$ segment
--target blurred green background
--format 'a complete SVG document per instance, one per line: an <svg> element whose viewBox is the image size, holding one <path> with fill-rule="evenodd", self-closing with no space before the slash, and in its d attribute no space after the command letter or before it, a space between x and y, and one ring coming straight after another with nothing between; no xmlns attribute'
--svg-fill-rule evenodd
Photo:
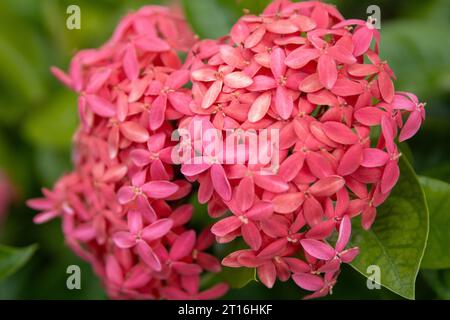
<svg viewBox="0 0 450 320"><path fill-rule="evenodd" d="M76 96L56 81L48 71L51 64L66 69L71 56L79 49L98 46L107 40L122 15L143 5L164 2L148 0L82 0L1 0L0 5L0 169L10 177L16 188L15 200L0 228L0 243L18 247L38 243L38 248L34 256L20 271L0 282L0 299L75 299L106 298L97 279L92 273L90 268L65 247L58 220L38 227L31 222L34 212L25 207L24 199L40 196L40 186L50 187L59 175L70 170L71 137L77 125ZM382 57L388 60L397 77L396 88L416 93L422 101L427 101L427 120L419 134L409 142L414 156L414 167L418 173L450 182L450 38L450 4L448 0L383 0L337 0L328 2L335 3L346 18L367 19L366 8L372 4L380 5L382 17L381 33L382 37L381 46ZM190 19L194 13L205 18L196 20L194 26L201 37L223 35L245 7L257 13L269 0L190 0L192 5L185 12ZM364 277L346 267L331 299L352 299L367 298L382 299L399 298L386 290L367 290ZM416 294L419 299L450 299L450 270L422 270L418 277ZM300 298L300 290L293 285L279 284L271 292L258 283L253 282L242 290L231 290L227 298ZM82 272L82 289L69 291L66 287L66 267L72 264L80 265ZM66 25L66 9L71 3L81 7L81 30L67 30Z"/></svg>

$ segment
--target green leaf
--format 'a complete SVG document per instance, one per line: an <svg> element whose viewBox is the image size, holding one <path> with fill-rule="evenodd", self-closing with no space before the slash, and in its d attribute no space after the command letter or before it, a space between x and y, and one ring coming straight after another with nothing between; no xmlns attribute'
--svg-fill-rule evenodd
<svg viewBox="0 0 450 320"><path fill-rule="evenodd" d="M25 120L24 127L24 133L26 138L34 145L48 147L63 150L68 150L72 142L71 138L75 131L78 122L76 96L66 90L62 90L52 97L49 105L40 109L36 108L32 114Z"/></svg>
<svg viewBox="0 0 450 320"><path fill-rule="evenodd" d="M244 9L249 11L252 14L259 14L273 1L271 0L219 0L219 1L223 6L227 6L231 9L235 11L237 15L242 15Z"/></svg>
<svg viewBox="0 0 450 320"><path fill-rule="evenodd" d="M450 243L450 184L437 180L425 177L420 177L420 182L425 192L430 216L430 231L427 246L421 267L428 269L443 269L450 268L450 252L448 247Z"/></svg>
<svg viewBox="0 0 450 320"><path fill-rule="evenodd" d="M24 265L31 257L37 249L37 245L33 245L23 248L16 248L5 246L0 246L0 282L6 278L14 273Z"/></svg>
<svg viewBox="0 0 450 320"><path fill-rule="evenodd" d="M216 282L226 282L231 288L236 289L240 289L244 287L256 279L255 273L255 269L241 267L241 268L222 267L222 271L216 275Z"/></svg>
<svg viewBox="0 0 450 320"><path fill-rule="evenodd" d="M404 157L400 157L400 166L401 176L391 195L383 205L378 208L377 218L371 230L365 231L358 224L354 226L352 245L359 246L361 253L351 265L359 272L367 276L367 268L372 265L380 266L381 273L381 285L403 297L410 299L415 299L415 283L426 245L428 233L428 210L423 191L414 170Z"/></svg>
<svg viewBox="0 0 450 320"><path fill-rule="evenodd" d="M233 24L239 17L236 13L227 6L222 5L219 0L183 0L182 2L184 11L188 21L196 33L202 38L217 38L228 34Z"/></svg>

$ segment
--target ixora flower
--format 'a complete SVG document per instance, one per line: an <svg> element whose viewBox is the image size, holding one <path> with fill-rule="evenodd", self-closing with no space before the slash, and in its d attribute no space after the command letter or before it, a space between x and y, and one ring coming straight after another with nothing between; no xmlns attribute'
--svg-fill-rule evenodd
<svg viewBox="0 0 450 320"><path fill-rule="evenodd" d="M177 50L185 51L193 44L194 38L182 17L177 13L162 7L149 6L129 15L122 20L110 40L99 49L82 51L73 58L68 75L53 67L53 73L68 86L79 93L79 111L82 124L75 136L74 171L61 178L52 190L44 189L45 198L29 200L28 205L43 212L35 217L35 223L42 223L57 216L62 218L66 242L80 256L90 262L112 298L150 299L195 297L205 299L218 298L227 292L227 284L219 284L200 292L200 278L204 271L220 272L219 260L205 252L215 239L208 229L198 235L187 225L193 213L193 206L179 202L191 192L191 184L179 174L179 170L172 164L170 155L173 143L169 140L176 120L191 114L188 107L192 98L189 90L182 87L189 81L190 73L182 67Z"/></svg>
<svg viewBox="0 0 450 320"><path fill-rule="evenodd" d="M412 93L394 91L394 73L379 55L380 34L369 22L344 19L335 7L316 1L293 3L287 0L278 0L269 5L261 15L246 14L221 39L197 41L180 15L162 7L145 7L123 19L110 40L102 48L82 51L73 58L68 74L53 67L53 73L64 83L79 94L80 127L75 136L74 171L61 178L51 190L43 189L45 198L29 200L30 207L42 211L35 218L36 224L61 216L66 242L79 255L90 262L112 298L157 299L207 299L220 297L228 291L225 283L200 291L200 278L203 272L220 272L220 261L205 251L214 243L241 241L243 248L224 257L221 263L229 268L255 268L262 283L270 289L276 282L292 280L301 288L312 292L307 298L321 297L331 293L343 263L350 263L359 253L360 248L350 247L352 218L361 216L362 227L369 230L376 217L376 208L386 200L399 178L397 139L404 142L416 133L425 117L424 105ZM207 205L209 215L220 220L197 235L188 225L194 210L188 200L197 191L199 203ZM188 51L185 63L180 61L176 51Z"/></svg>
<svg viewBox="0 0 450 320"><path fill-rule="evenodd" d="M211 228L219 242L226 243L241 237L248 248L232 253L222 261L225 266L256 268L259 279L270 289L276 280L285 281L291 278L302 288L313 292L309 297L319 297L330 293L339 273L341 263L349 263L357 256L359 248L347 248L351 233L351 219L361 214L363 227L369 230L376 217L376 207L384 202L399 178L398 161L400 154L395 143L397 136L403 141L413 136L418 130L425 116L424 107L413 94L394 91L394 75L388 64L378 56L380 33L368 22L357 20L345 20L333 6L314 1L294 3L276 0L259 16L247 14L234 25L229 35L216 41L206 40L195 45L188 59L192 83L192 116L188 115L179 125L191 132L189 139L195 157L182 165L181 172L200 183L199 202L214 201L208 213L215 218L231 211ZM279 129L278 164L263 172L264 163L251 163L249 155L259 152L242 133L237 133L238 141L232 148L242 151L244 161L234 164L224 161L229 146L208 154L208 144L199 144L199 130L192 130L193 122L201 122L204 128L214 127L222 133L215 135L227 142L230 132ZM200 154L215 158L213 164L195 163ZM379 137L370 134L378 127L382 130ZM340 234L337 243L330 245L335 233ZM269 150L267 145L259 144L259 148Z"/></svg>

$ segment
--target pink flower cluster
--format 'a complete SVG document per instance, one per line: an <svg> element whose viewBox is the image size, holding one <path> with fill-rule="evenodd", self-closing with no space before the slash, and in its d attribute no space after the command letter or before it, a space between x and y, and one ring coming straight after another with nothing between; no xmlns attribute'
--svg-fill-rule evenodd
<svg viewBox="0 0 450 320"><path fill-rule="evenodd" d="M404 141L416 133L425 117L424 105L412 94L394 90L392 69L378 55L379 33L370 23L359 20L345 20L335 7L316 1L293 3L287 0L276 0L259 16L246 14L233 27L230 34L220 39L197 42L180 16L162 7L145 7L121 21L111 40L99 49L82 51L73 58L68 74L53 68L54 75L79 94L79 111L82 124L75 137L75 171L62 178L52 191L44 190L45 198L30 200L29 206L42 211L34 220L39 223L61 215L67 242L79 255L90 261L103 280L111 296L117 298L137 298L200 299L221 297L228 288L223 283L200 293L199 282L202 271L218 272L221 266L214 257L204 252L214 241L225 244L242 237L244 247L222 259L225 266L255 268L261 282L271 289L277 279L286 281L292 278L299 287L312 292L308 297L320 297L330 293L339 274L341 264L351 262L359 253L359 248L348 248L351 235L351 219L360 215L363 228L369 229L375 220L377 207L385 201L399 178L398 160L400 156L395 140ZM198 201L207 205L210 216L221 219L198 236L187 225L194 209L186 202L192 192L192 182L198 183ZM266 170L268 163L253 163L249 136L262 129L278 131L279 141L269 140L259 146L263 153L275 145L279 161ZM211 144L201 129L215 129L221 142L234 142L232 150L225 148L211 152ZM189 158L178 166L174 158L179 146L189 147ZM173 141L174 130L182 137L182 130L190 135L179 144ZM175 50L189 50L183 65Z"/></svg>
<svg viewBox="0 0 450 320"><path fill-rule="evenodd" d="M233 27L229 36L215 41L207 40L196 45L190 57L193 102L191 108L195 116L184 119L181 125L192 132L192 122L201 121L205 126L222 130L224 139L229 139L226 130L279 129L280 166L273 168L273 174L261 173L260 166L246 162L235 164L221 161L229 150L225 149L197 164L187 163L182 166L182 174L200 183L199 201L208 204L210 216L219 217L228 211L232 213L213 225L212 230L220 243L227 243L241 236L248 247L231 254L222 261L225 266L255 268L262 283L271 288L277 279L285 281L291 278L302 288L314 292L308 297L320 297L330 293L339 273L341 263L350 263L358 253L358 248L347 248L351 232L351 219L361 214L363 227L368 230L374 221L377 207L384 202L399 178L398 158L400 154L394 141L400 128L399 141L407 140L417 132L424 117L424 104L419 103L413 94L394 91L394 75L387 63L378 56L379 33L371 24L358 20L345 20L335 7L317 1L294 3L282 0L273 2L260 16L245 15ZM239 141L235 157L250 159L248 142L243 135L235 134ZM192 147L196 156L209 146L197 143L197 137L193 131ZM329 240L336 229L339 237L333 248ZM382 129L379 138L373 135L377 127Z"/></svg>
<svg viewBox="0 0 450 320"><path fill-rule="evenodd" d="M189 72L183 68L177 50L186 50L195 41L182 17L166 8L149 6L125 17L120 23L110 41L99 49L82 51L73 58L68 75L54 67L53 73L69 87L79 93L79 110L82 124L75 136L75 171L62 177L52 190L43 189L45 198L29 200L28 205L42 212L34 218L36 223L42 223L58 216L62 218L65 237L68 244L78 255L91 263L95 271L102 279L111 298L154 299L210 299L222 296L228 289L226 284L219 284L200 292L200 276L204 271L217 272L221 269L219 260L204 251L214 243L214 237L208 229L198 234L187 225L193 213L193 207L180 201L190 194L191 184L183 178L172 164L170 155L173 144L169 139L173 129L171 122L189 114L190 92L182 87L189 81Z"/></svg>

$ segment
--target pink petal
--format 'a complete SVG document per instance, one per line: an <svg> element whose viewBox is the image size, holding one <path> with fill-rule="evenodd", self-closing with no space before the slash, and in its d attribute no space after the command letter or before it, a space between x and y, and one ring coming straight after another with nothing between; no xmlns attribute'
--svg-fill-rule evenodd
<svg viewBox="0 0 450 320"><path fill-rule="evenodd" d="M235 23L230 33L232 40L237 44L243 43L246 40L250 33L250 31L246 23L242 21L237 21L239 22Z"/></svg>
<svg viewBox="0 0 450 320"><path fill-rule="evenodd" d="M258 267L257 270L258 277L263 284L268 288L272 288L275 282L276 278L276 271L275 267L272 262L268 262Z"/></svg>
<svg viewBox="0 0 450 320"><path fill-rule="evenodd" d="M298 172L302 169L305 158L305 156L303 152L295 152L295 153L291 155L283 161L279 168L278 175L285 181L291 181L297 176Z"/></svg>
<svg viewBox="0 0 450 320"><path fill-rule="evenodd" d="M392 190L399 178L400 174L400 172L398 164L396 161L390 160L387 164L384 170L381 180L381 191L384 195L385 194Z"/></svg>
<svg viewBox="0 0 450 320"><path fill-rule="evenodd" d="M384 111L378 108L374 107L365 107L359 109L355 111L354 115L356 120L357 120L362 124L369 126L375 126L380 124L382 115L384 114Z"/></svg>
<svg viewBox="0 0 450 320"><path fill-rule="evenodd" d="M379 149L375 148L367 148L363 150L363 159L361 163L361 166L370 168L379 167L380 167L386 164L389 159L389 155L385 152Z"/></svg>
<svg viewBox="0 0 450 320"><path fill-rule="evenodd" d="M350 219L347 215L345 216L344 216L339 227L339 234L338 239L336 243L336 251L339 252L343 251L344 249L347 245L350 239L351 231L351 223Z"/></svg>
<svg viewBox="0 0 450 320"><path fill-rule="evenodd" d="M120 126L120 131L123 135L126 138L131 141L141 143L148 142L146 141L150 138L149 137L148 131L137 122L133 121L129 121L122 123Z"/></svg>
<svg viewBox="0 0 450 320"><path fill-rule="evenodd" d="M209 88L205 94L203 98L201 108L206 109L213 105L217 99L222 89L223 83L222 81L215 81Z"/></svg>
<svg viewBox="0 0 450 320"><path fill-rule="evenodd" d="M216 223L211 227L211 232L215 235L221 237L225 236L239 228L242 224L242 222L239 218L235 216L231 216L223 219Z"/></svg>
<svg viewBox="0 0 450 320"><path fill-rule="evenodd" d="M116 245L117 246L124 249L133 247L136 243L136 236L128 232L121 231L116 233L113 236L113 240Z"/></svg>
<svg viewBox="0 0 450 320"><path fill-rule="evenodd" d="M151 279L151 274L147 268L143 265L142 264L138 264L129 271L127 275L127 279L124 281L123 286L127 289L138 289L143 287L148 284Z"/></svg>
<svg viewBox="0 0 450 320"><path fill-rule="evenodd" d="M314 226L320 223L322 220L324 214L323 209L320 203L313 197L309 197L305 199L303 206L304 217L306 221L310 226Z"/></svg>
<svg viewBox="0 0 450 320"><path fill-rule="evenodd" d="M363 229L368 230L370 229L375 220L376 216L376 208L372 206L367 206L362 213L362 217L361 222Z"/></svg>
<svg viewBox="0 0 450 320"><path fill-rule="evenodd" d="M61 216L60 215L59 211L55 210L51 210L49 211L45 211L36 215L33 219L33 222L36 224L41 224L49 221L59 216Z"/></svg>
<svg viewBox="0 0 450 320"><path fill-rule="evenodd" d="M328 49L328 55L334 59L341 63L350 65L356 62L357 61L355 57L353 56L352 52L347 49L347 46L337 44L337 45Z"/></svg>
<svg viewBox="0 0 450 320"><path fill-rule="evenodd" d="M304 194L300 192L296 192L298 193L289 193L276 196L272 201L274 207L274 211L278 213L285 214L293 212L296 210L303 204L304 200Z"/></svg>
<svg viewBox="0 0 450 320"><path fill-rule="evenodd" d="M116 285L119 286L122 284L124 279L123 274L121 267L116 258L112 255L108 255L106 259L106 263L105 267L106 271L106 275L109 281L110 281Z"/></svg>
<svg viewBox="0 0 450 320"><path fill-rule="evenodd" d="M147 183L142 186L142 191L149 197L155 199L163 199L172 195L178 191L179 187L177 184L171 182L165 181L152 181L148 183Z"/></svg>
<svg viewBox="0 0 450 320"><path fill-rule="evenodd" d="M353 64L348 67L348 71L352 76L359 77L364 77L370 75L376 74L379 70L379 69L376 65L368 64Z"/></svg>
<svg viewBox="0 0 450 320"><path fill-rule="evenodd" d="M197 164L183 164L181 170L182 173L186 176L191 177L199 174L207 170L211 167L211 164L202 161L201 163ZM196 159L193 159L192 162L196 163Z"/></svg>
<svg viewBox="0 0 450 320"><path fill-rule="evenodd" d="M273 77L262 75L258 75L253 78L253 84L247 88L247 90L252 91L267 91L273 89L277 87L277 83L275 79Z"/></svg>
<svg viewBox="0 0 450 320"><path fill-rule="evenodd" d="M46 198L38 198L34 199L31 199L26 201L27 206L35 210L48 210L52 208L53 208L53 202Z"/></svg>
<svg viewBox="0 0 450 320"><path fill-rule="evenodd" d="M285 260L288 265L293 273L305 273L310 271L312 269L311 268L308 264L303 261L299 259L287 257Z"/></svg>
<svg viewBox="0 0 450 320"><path fill-rule="evenodd" d="M337 169L338 174L342 176L346 176L352 174L358 169L361 164L363 160L363 150L362 146L358 143L350 147L344 154L341 159L339 163L338 170Z"/></svg>
<svg viewBox="0 0 450 320"><path fill-rule="evenodd" d="M271 104L272 96L273 95L269 92L264 92L266 93L261 94L252 104L248 113L248 120L253 123L257 122L264 118L264 117L267 113Z"/></svg>
<svg viewBox="0 0 450 320"><path fill-rule="evenodd" d="M360 83L355 81L350 80L346 78L338 78L333 87L331 91L335 94L342 97L352 96L361 94L364 90L364 86Z"/></svg>
<svg viewBox="0 0 450 320"><path fill-rule="evenodd" d="M297 285L303 289L310 291L315 291L320 290L324 286L324 282L322 278L318 276L310 274L304 273L300 273L298 274L294 274L293 273L292 278Z"/></svg>
<svg viewBox="0 0 450 320"><path fill-rule="evenodd" d="M284 62L286 58L286 56L285 51L281 48L277 47L272 49L272 52L270 58L270 65L272 73L275 79L275 80L280 79L281 79L281 77L285 75L286 69L286 65Z"/></svg>
<svg viewBox="0 0 450 320"><path fill-rule="evenodd" d="M273 207L272 203L268 202L263 202L263 201L255 204L250 210L246 212L245 216L250 219L255 220L259 220L266 219L272 215L273 211Z"/></svg>
<svg viewBox="0 0 450 320"><path fill-rule="evenodd" d="M124 71L128 79L132 81L138 78L140 70L139 69L139 63L138 63L136 51L134 45L130 44L128 44L123 58L123 65Z"/></svg>
<svg viewBox="0 0 450 320"><path fill-rule="evenodd" d="M285 61L285 64L289 67L294 69L298 69L304 66L312 60L313 60L319 57L319 51L316 49L308 49L300 48L291 52L287 57Z"/></svg>
<svg viewBox="0 0 450 320"><path fill-rule="evenodd" d="M258 255L257 257L261 259L273 258L274 257L280 254L286 248L287 240L285 239L279 239L277 240L272 242L263 249L261 251Z"/></svg>
<svg viewBox="0 0 450 320"><path fill-rule="evenodd" d="M144 241L139 241L136 246L137 252L139 256L146 265L155 271L160 271L162 268L161 263L158 257L151 247Z"/></svg>
<svg viewBox="0 0 450 320"><path fill-rule="evenodd" d="M213 164L211 168L210 175L211 173L211 178L214 188L219 195L226 201L228 201L231 199L232 193L230 184L227 178L224 170L221 164Z"/></svg>
<svg viewBox="0 0 450 320"><path fill-rule="evenodd" d="M331 139L336 142L343 144L356 144L358 141L358 137L349 127L344 124L340 122L332 121L328 121L323 124L323 129L326 135Z"/></svg>
<svg viewBox="0 0 450 320"><path fill-rule="evenodd" d="M121 188L120 188L117 194L117 197L120 204L125 204L130 202L134 199L136 195L133 189L134 188L129 186L125 186Z"/></svg>
<svg viewBox="0 0 450 320"><path fill-rule="evenodd" d="M227 45L222 45L220 49L220 54L222 59L225 63L238 69L244 69L246 66L246 62L241 54L237 48Z"/></svg>
<svg viewBox="0 0 450 320"><path fill-rule="evenodd" d="M253 205L255 194L253 179L249 176L245 176L240 182L236 189L236 200L239 205L240 210L245 211L247 210Z"/></svg>
<svg viewBox="0 0 450 320"><path fill-rule="evenodd" d="M305 251L313 257L314 257L321 260L331 260L335 255L335 250L329 245L325 243L318 240L312 239L304 239L300 241L300 242Z"/></svg>
<svg viewBox="0 0 450 320"><path fill-rule="evenodd" d="M198 294L197 297L200 300L210 300L217 299L225 295L229 288L228 284L220 283Z"/></svg>
<svg viewBox="0 0 450 320"><path fill-rule="evenodd" d="M146 240L148 241L152 241L156 239L159 239L165 236L171 229L173 225L173 221L171 219L163 218L165 219L160 219L148 226L144 228L141 232L141 237Z"/></svg>
<svg viewBox="0 0 450 320"><path fill-rule="evenodd" d="M384 138L387 150L391 153L395 151L396 150L396 146L394 141L395 131L393 124L392 125L393 120L386 115L383 115L381 119L381 128L382 134Z"/></svg>
<svg viewBox="0 0 450 320"><path fill-rule="evenodd" d="M277 111L281 118L286 120L287 119L291 116L293 109L294 106L292 97L290 94L288 89L283 86L279 86L276 91L275 103L275 107Z"/></svg>
<svg viewBox="0 0 450 320"><path fill-rule="evenodd" d="M190 115L191 113L189 106L192 100L192 99L188 94L181 92L173 92L168 95L168 98L172 107L177 111L185 115Z"/></svg>
<svg viewBox="0 0 450 320"><path fill-rule="evenodd" d="M86 90L87 93L94 93L100 90L101 88L106 82L110 76L112 72L113 71L109 68L105 68L98 71L93 75L91 77L88 83Z"/></svg>
<svg viewBox="0 0 450 320"><path fill-rule="evenodd" d="M160 127L161 127L165 119L165 114L167 106L167 95L159 95L153 102L150 109L149 117L149 121L150 129L152 130L156 130Z"/></svg>
<svg viewBox="0 0 450 320"><path fill-rule="evenodd" d="M187 256L192 253L193 248L194 249L196 238L195 231L191 230L183 233L177 237L170 250L170 258L174 261L180 260L181 259Z"/></svg>
<svg viewBox="0 0 450 320"><path fill-rule="evenodd" d="M334 175L332 175L322 179L315 183L309 188L309 192L313 195L319 197L329 197L333 195L339 191L345 185L345 181L342 177Z"/></svg>
<svg viewBox="0 0 450 320"><path fill-rule="evenodd" d="M386 71L383 71L378 74L378 83L380 92L383 98L386 102L390 103L393 101L394 97L394 86L390 77Z"/></svg>
<svg viewBox="0 0 450 320"><path fill-rule="evenodd" d="M247 38L245 41L244 46L246 48L252 48L259 44L263 38L266 32L266 28L263 26L262 26L258 28L249 36Z"/></svg>
<svg viewBox="0 0 450 320"><path fill-rule="evenodd" d="M288 184L284 181L283 182L282 178L276 175L254 175L254 181L256 185L265 190L275 193L279 193L287 191L289 188Z"/></svg>
<svg viewBox="0 0 450 320"><path fill-rule="evenodd" d="M331 56L324 54L325 55L321 55L318 61L318 69L319 79L322 84L328 89L332 89L336 82L338 77L337 68L335 61Z"/></svg>
<svg viewBox="0 0 450 320"><path fill-rule="evenodd" d="M99 116L108 118L110 117L114 117L116 113L116 107L110 102L104 98L101 97L96 95L95 95L90 94L85 96L87 104L88 104L93 112Z"/></svg>
<svg viewBox="0 0 450 320"><path fill-rule="evenodd" d="M69 88L72 88L73 85L71 77L64 72L60 69L56 67L51 67L50 70L51 72L58 80Z"/></svg>
<svg viewBox="0 0 450 320"><path fill-rule="evenodd" d="M271 32L277 34L290 34L299 31L299 29L293 22L289 20L280 19L274 21L267 24L266 25L266 29Z"/></svg>
<svg viewBox="0 0 450 320"><path fill-rule="evenodd" d="M251 78L243 72L234 72L227 74L224 78L224 82L228 87L236 89L245 88L251 85L253 82L252 78Z"/></svg>
<svg viewBox="0 0 450 320"><path fill-rule="evenodd" d="M408 119L404 125L400 133L399 140L401 142L405 141L405 140L409 139L417 133L420 128L422 120L421 112L417 111L413 111L410 115Z"/></svg>
<svg viewBox="0 0 450 320"><path fill-rule="evenodd" d="M364 27L360 28L354 32L352 39L354 46L354 50L353 52L355 57L357 57L363 54L369 50L372 41L373 35L373 31L364 26Z"/></svg>
<svg viewBox="0 0 450 320"><path fill-rule="evenodd" d="M315 73L308 76L301 81L299 86L299 90L308 93L316 92L322 89L324 87L323 86L319 79L319 74Z"/></svg>
<svg viewBox="0 0 450 320"><path fill-rule="evenodd" d="M205 68L201 69L199 69L192 72L191 75L192 79L197 81L208 82L216 81L217 79L217 71L213 69Z"/></svg>
<svg viewBox="0 0 450 320"><path fill-rule="evenodd" d="M249 221L248 223L244 223L241 228L242 235L245 242L250 246L252 250L258 250L261 246L262 240L260 232L256 226L253 222Z"/></svg>
<svg viewBox="0 0 450 320"><path fill-rule="evenodd" d="M306 155L306 161L309 169L314 176L320 179L324 178L331 175L335 174L335 171L329 160L319 152L308 152Z"/></svg>
<svg viewBox="0 0 450 320"><path fill-rule="evenodd" d="M130 210L127 216L128 222L128 227L130 231L132 234L136 234L141 231L141 230L143 226L142 217L140 212L132 210Z"/></svg>
<svg viewBox="0 0 450 320"><path fill-rule="evenodd" d="M130 152L130 158L135 165L139 167L143 167L147 165L152 161L151 158L151 153L148 151L144 149L135 149Z"/></svg>
<svg viewBox="0 0 450 320"><path fill-rule="evenodd" d="M156 220L156 214L153 208L150 204L147 198L148 197L146 197L142 195L138 195L136 199L138 209L142 215L144 217L148 220L152 222Z"/></svg>
<svg viewBox="0 0 450 320"><path fill-rule="evenodd" d="M182 69L181 70L177 70L170 74L169 78L167 79L166 86L170 88L175 90L180 88L182 87L189 82L190 78L190 74L188 70Z"/></svg>
<svg viewBox="0 0 450 320"><path fill-rule="evenodd" d="M343 251L340 255L342 262L347 263L351 263L359 254L359 248L350 248L350 249Z"/></svg>
<svg viewBox="0 0 450 320"><path fill-rule="evenodd" d="M169 44L163 40L157 37L149 36L142 36L144 37L139 37L135 42L136 46L140 48L140 49L144 51L155 52L162 52L170 50L171 48Z"/></svg>

